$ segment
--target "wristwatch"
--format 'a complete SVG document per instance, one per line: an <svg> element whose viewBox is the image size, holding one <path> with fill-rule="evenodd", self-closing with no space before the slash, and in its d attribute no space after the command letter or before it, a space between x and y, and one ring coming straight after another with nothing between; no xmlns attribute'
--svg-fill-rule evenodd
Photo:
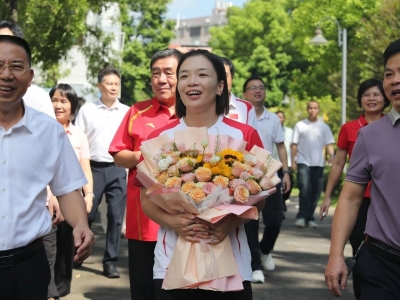
<svg viewBox="0 0 400 300"><path fill-rule="evenodd" d="M85 195L91 195L93 199L94 197L95 199L95 194L91 192L86 192Z"/></svg>
<svg viewBox="0 0 400 300"><path fill-rule="evenodd" d="M292 172L289 170L283 170L282 173L285 174L289 174Z"/></svg>

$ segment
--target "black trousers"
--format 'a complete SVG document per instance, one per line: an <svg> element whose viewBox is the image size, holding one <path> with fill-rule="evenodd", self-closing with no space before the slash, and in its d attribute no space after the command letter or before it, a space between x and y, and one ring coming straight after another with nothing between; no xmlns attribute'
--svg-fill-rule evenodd
<svg viewBox="0 0 400 300"><path fill-rule="evenodd" d="M14 265L15 266L4 268L0 268L0 300L47 300L47 295L48 287L50 280L50 270L46 255L44 248L43 248L29 258Z"/></svg>
<svg viewBox="0 0 400 300"><path fill-rule="evenodd" d="M385 258L374 252L370 251L367 244L361 248L354 271L357 272L360 279L361 296L360 300L375 300L379 299L390 300L396 300L400 299L400 263Z"/></svg>
<svg viewBox="0 0 400 300"><path fill-rule="evenodd" d="M281 225L285 217L284 214L284 209L281 191L281 184L279 184L275 193L265 199L265 206L262 212L264 228L263 237L259 243L259 220L251 220L245 224L245 229L252 259L251 265L253 271L258 270L263 270L260 253L269 254L273 249L280 232Z"/></svg>
<svg viewBox="0 0 400 300"><path fill-rule="evenodd" d="M252 300L252 290L251 285L249 281L243 281L244 290L240 291L228 292L222 292L206 290L196 289L185 289L165 290L161 289L163 280L161 279L155 279L154 281L157 300L221 300Z"/></svg>
<svg viewBox="0 0 400 300"><path fill-rule="evenodd" d="M103 263L110 262L116 262L119 250L121 234L121 230L126 203L126 172L124 168L119 167L112 163L106 164L100 166L96 163L91 162L91 168L93 177L95 198L93 200L93 206L91 211L88 216L90 226L96 218L99 206L101 202L103 194L105 194L107 206L107 219L108 221L106 237L106 247L103 259Z"/></svg>
<svg viewBox="0 0 400 300"><path fill-rule="evenodd" d="M75 248L72 233L73 229L67 222L63 222L52 228L52 231L44 237L44 244L47 257L49 262L51 274L51 278L48 291L48 297L64 297L70 293L73 268L73 259L75 252Z"/></svg>
<svg viewBox="0 0 400 300"><path fill-rule="evenodd" d="M128 248L129 270L131 300L156 300L155 295L153 275L154 257L154 250L157 242L151 242L128 239Z"/></svg>
<svg viewBox="0 0 400 300"><path fill-rule="evenodd" d="M370 204L370 198L364 198L359 210L357 219L355 225L351 234L349 238L350 243L352 247L353 256L354 256L362 242L365 238L365 233L364 235L366 225L368 209ZM356 299L360 299L361 295L360 285L360 281L359 276L357 272L353 272L353 289Z"/></svg>

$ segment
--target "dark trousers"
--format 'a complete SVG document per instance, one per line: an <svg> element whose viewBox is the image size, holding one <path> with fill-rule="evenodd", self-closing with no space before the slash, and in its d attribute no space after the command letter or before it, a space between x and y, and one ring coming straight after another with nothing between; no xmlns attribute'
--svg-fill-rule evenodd
<svg viewBox="0 0 400 300"><path fill-rule="evenodd" d="M32 256L25 260L18 263L11 267L0 268L0 300L46 300L47 298L48 287L50 280L50 270L44 247Z"/></svg>
<svg viewBox="0 0 400 300"><path fill-rule="evenodd" d="M283 201L287 200L291 197L290 196L293 186L293 174L291 173L289 174L290 182L290 188L288 192L284 193L282 191L282 195ZM281 180L283 179L283 175L282 168L278 170L278 175ZM284 209L286 212L286 207L284 203ZM291 171L291 169L289 166L289 170Z"/></svg>
<svg viewBox="0 0 400 300"><path fill-rule="evenodd" d="M400 263L385 258L374 252L370 251L367 244L361 248L354 271L357 272L360 279L361 300L375 300L379 299L392 300L396 300L400 299Z"/></svg>
<svg viewBox="0 0 400 300"><path fill-rule="evenodd" d="M63 297L69 294L71 286L73 267L73 259L75 252L75 248L72 233L73 229L67 222L63 222L54 227L53 225L51 232L44 237L44 245L50 268L51 274L51 278L48 290L48 297Z"/></svg>
<svg viewBox="0 0 400 300"><path fill-rule="evenodd" d="M165 290L161 289L163 280L161 279L155 279L154 281L157 300L252 300L252 290L251 285L249 281L243 281L244 290L240 291L228 292L222 292L206 290L196 289L185 289Z"/></svg>
<svg viewBox="0 0 400 300"><path fill-rule="evenodd" d="M253 271L258 270L263 270L260 253L269 254L273 249L276 241L278 237L284 216L284 209L281 191L281 184L279 184L275 193L265 199L265 206L262 212L264 228L262 240L259 243L259 220L251 220L245 224L245 229L252 259L251 265Z"/></svg>
<svg viewBox="0 0 400 300"><path fill-rule="evenodd" d="M355 225L351 234L349 238L350 243L352 247L353 257L357 250L365 238L365 230L367 218L368 209L370 204L370 198L364 198L359 210L357 219ZM360 280L359 276L357 272L353 272L353 289L356 299L360 299L361 294L360 285Z"/></svg>
<svg viewBox="0 0 400 300"><path fill-rule="evenodd" d="M54 264L55 266L57 247L56 248L57 238L57 226L52 226L51 232L47 234L43 239L44 246L50 269L51 279L50 277L50 282L48 288L48 292L47 296L48 298L52 297L54 298L59 297L57 287L55 283Z"/></svg>
<svg viewBox="0 0 400 300"><path fill-rule="evenodd" d="M103 259L103 263L110 262L116 262L119 250L121 231L126 202L126 172L124 168L112 164L91 162L91 168L93 177L95 198L93 200L93 206L91 211L88 216L90 226L96 218L98 210L103 194L106 196L107 210L107 219L108 221L106 237L106 247Z"/></svg>
<svg viewBox="0 0 400 300"><path fill-rule="evenodd" d="M155 295L153 275L154 257L154 250L157 242L151 242L128 239L128 248L129 270L131 300L156 300Z"/></svg>
<svg viewBox="0 0 400 300"><path fill-rule="evenodd" d="M308 221L315 221L314 213L323 188L323 175L324 167L310 167L304 164L298 164L297 180L297 184L300 192L299 195L299 211L296 217L298 219L302 218Z"/></svg>

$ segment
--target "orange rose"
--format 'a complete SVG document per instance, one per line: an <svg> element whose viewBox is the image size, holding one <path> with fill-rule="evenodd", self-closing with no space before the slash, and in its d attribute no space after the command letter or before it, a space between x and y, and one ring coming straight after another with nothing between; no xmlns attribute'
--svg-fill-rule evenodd
<svg viewBox="0 0 400 300"><path fill-rule="evenodd" d="M214 177L213 181L215 185L222 185L223 188L227 188L229 184L229 179L226 177L218 175Z"/></svg>
<svg viewBox="0 0 400 300"><path fill-rule="evenodd" d="M165 185L168 188L180 188L181 186L181 181L182 181L180 177L171 177L166 180Z"/></svg>
<svg viewBox="0 0 400 300"><path fill-rule="evenodd" d="M254 180L252 179L248 179L245 184L246 188L248 189L250 194L253 195L257 194L258 193L262 190L258 183Z"/></svg>
<svg viewBox="0 0 400 300"><path fill-rule="evenodd" d="M197 181L202 182L207 182L211 180L212 173L210 169L203 167L199 167L199 168L195 170L195 173Z"/></svg>
<svg viewBox="0 0 400 300"><path fill-rule="evenodd" d="M190 191L189 195L194 202L197 203L201 202L205 197L206 196L204 192L201 188L195 188Z"/></svg>
<svg viewBox="0 0 400 300"><path fill-rule="evenodd" d="M182 185L181 189L184 193L189 194L191 190L193 190L196 186L197 185L193 182L186 182Z"/></svg>
<svg viewBox="0 0 400 300"><path fill-rule="evenodd" d="M238 185L234 191L234 199L239 202L242 203L244 203L248 201L249 197L250 194L248 189L244 186L243 185Z"/></svg>
<svg viewBox="0 0 400 300"><path fill-rule="evenodd" d="M156 178L158 182L162 183L160 184L165 184L165 183L168 178L168 174L167 172L163 172L160 174L161 175Z"/></svg>
<svg viewBox="0 0 400 300"><path fill-rule="evenodd" d="M232 175L238 178L242 172L246 170L246 168L245 164L241 163L237 161L235 161L232 166Z"/></svg>

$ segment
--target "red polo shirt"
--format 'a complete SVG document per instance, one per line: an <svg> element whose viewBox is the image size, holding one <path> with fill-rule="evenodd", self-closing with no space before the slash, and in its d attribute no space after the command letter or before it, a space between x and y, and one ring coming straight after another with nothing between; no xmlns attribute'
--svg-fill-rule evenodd
<svg viewBox="0 0 400 300"><path fill-rule="evenodd" d="M348 122L341 127L338 138L337 146L341 149L346 150L350 160L352 153L357 137L358 132L363 126L369 125L363 114L356 120ZM369 183L364 196L370 198L370 187L371 183Z"/></svg>
<svg viewBox="0 0 400 300"><path fill-rule="evenodd" d="M143 141L147 139L150 134L154 130L166 126L170 121L175 119L175 116L171 116L167 107L160 104L156 98L152 99L137 103L132 106L124 118L111 143L109 149L109 153L113 156L117 153L123 150L140 151L139 147ZM146 241L157 241L157 234L159 226L147 217L142 210L140 198L140 187L134 186L132 183L136 176L136 167L129 170L127 189L126 234L127 239L132 239Z"/></svg>

